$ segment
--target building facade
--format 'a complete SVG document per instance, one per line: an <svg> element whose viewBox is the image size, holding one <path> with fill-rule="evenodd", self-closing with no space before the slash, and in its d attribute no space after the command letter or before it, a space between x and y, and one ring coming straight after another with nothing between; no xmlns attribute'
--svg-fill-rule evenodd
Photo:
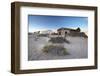
<svg viewBox="0 0 100 76"><path fill-rule="evenodd" d="M80 33L80 28L75 29L65 28L59 28L57 31L59 35L62 35L60 36L65 37L69 35L74 35Z"/></svg>

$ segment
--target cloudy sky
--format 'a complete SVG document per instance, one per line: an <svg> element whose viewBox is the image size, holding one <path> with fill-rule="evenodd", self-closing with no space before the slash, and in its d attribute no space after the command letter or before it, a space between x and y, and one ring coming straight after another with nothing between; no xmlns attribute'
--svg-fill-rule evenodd
<svg viewBox="0 0 100 76"><path fill-rule="evenodd" d="M77 29L75 28L80 27L83 32L87 33L88 29L88 18L86 17L82 17L68 16L52 16L38 15L28 15L28 20L29 32L39 31L52 30L57 30L59 28L63 27L68 28L72 28Z"/></svg>

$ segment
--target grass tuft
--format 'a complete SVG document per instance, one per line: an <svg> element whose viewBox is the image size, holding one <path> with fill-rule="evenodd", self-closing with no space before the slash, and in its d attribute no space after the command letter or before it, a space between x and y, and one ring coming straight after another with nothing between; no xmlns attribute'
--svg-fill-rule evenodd
<svg viewBox="0 0 100 76"><path fill-rule="evenodd" d="M62 46L52 45L48 45L44 46L43 50L42 48L43 52L48 53L55 55L59 55L60 56L64 55L68 55L69 53L68 54L67 49Z"/></svg>

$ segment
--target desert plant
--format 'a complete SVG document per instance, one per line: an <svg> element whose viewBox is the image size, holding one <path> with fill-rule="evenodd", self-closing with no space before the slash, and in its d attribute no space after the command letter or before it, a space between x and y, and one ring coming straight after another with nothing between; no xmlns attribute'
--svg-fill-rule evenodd
<svg viewBox="0 0 100 76"><path fill-rule="evenodd" d="M49 41L53 43L69 43L67 44L71 43L66 39L62 37L53 37L55 38L51 38Z"/></svg>
<svg viewBox="0 0 100 76"><path fill-rule="evenodd" d="M67 49L62 46L52 45L46 45L46 47L45 45L43 49L42 49L44 53L48 53L54 55L60 55L58 56L62 55L60 56L64 55L68 55L69 53L68 54Z"/></svg>

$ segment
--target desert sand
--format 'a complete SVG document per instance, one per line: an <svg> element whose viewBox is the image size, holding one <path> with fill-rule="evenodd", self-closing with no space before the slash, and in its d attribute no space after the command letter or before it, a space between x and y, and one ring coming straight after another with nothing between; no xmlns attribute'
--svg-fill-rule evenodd
<svg viewBox="0 0 100 76"><path fill-rule="evenodd" d="M28 60L47 60L62 59L76 59L87 58L88 56L88 38L80 37L75 37L67 36L66 38L70 43L71 44L64 43L64 46L67 50L69 54L69 55L60 56L49 54L43 52L42 50L45 45L49 43L48 40L51 38L45 37L38 37L38 39L35 39L34 35L28 35Z"/></svg>

